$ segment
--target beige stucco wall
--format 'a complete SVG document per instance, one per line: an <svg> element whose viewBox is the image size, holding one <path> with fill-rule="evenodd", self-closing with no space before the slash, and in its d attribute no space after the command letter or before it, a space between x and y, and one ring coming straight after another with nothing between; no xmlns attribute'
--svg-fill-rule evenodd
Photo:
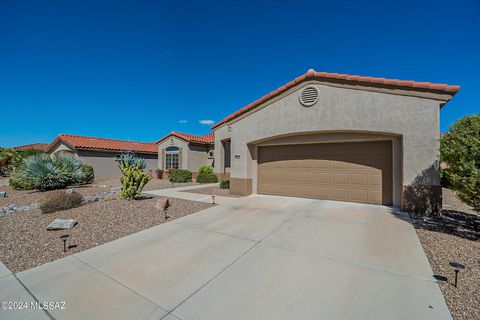
<svg viewBox="0 0 480 320"><path fill-rule="evenodd" d="M438 161L439 157L439 109L440 101L425 98L335 87L318 81L308 81L286 92L271 102L247 116L234 121L229 125L223 125L215 130L215 162L220 164L215 171L222 172L224 162L222 158L223 150L221 140L231 138L231 178L252 179L252 192L256 190L256 152L258 144L267 139L295 134L307 134L325 132L369 133L368 134L380 133L385 136L391 136L395 142L397 173L394 180L396 190L395 205L399 205L401 194L401 186L410 185L424 170L425 176L421 180L430 185L439 185ZM319 89L319 100L313 107L304 107L299 103L298 94L302 87L313 84Z"/></svg>
<svg viewBox="0 0 480 320"><path fill-rule="evenodd" d="M171 146L175 146L181 149L182 151L182 155L181 168L183 169L187 169L188 167L188 142L185 141L176 137L173 137L173 136L166 139L157 145L158 151L158 163L157 167L160 169L165 169L163 164L165 163L165 154L162 153L162 150L166 149L166 148Z"/></svg>
<svg viewBox="0 0 480 320"><path fill-rule="evenodd" d="M75 153L77 152L73 149L72 149L60 141L58 141L55 145L53 149L49 152L49 154L53 154L57 153L61 151L67 151L72 152L75 156L79 156Z"/></svg>
<svg viewBox="0 0 480 320"><path fill-rule="evenodd" d="M158 168L164 169L162 164L165 162L164 155L161 150L171 146L175 146L182 149L182 158L181 169L187 169L193 172L198 172L198 170L201 166L209 164L214 160L212 159L208 160L208 150L213 146L206 145L189 143L183 140L173 136L166 139L157 145L158 147ZM163 154L163 163L162 160L162 156Z"/></svg>
<svg viewBox="0 0 480 320"><path fill-rule="evenodd" d="M89 165L93 167L96 178L107 177L116 177L122 175L120 170L115 159L116 155L122 152L108 152L89 150L77 150L78 156L80 160L84 163ZM155 170L157 167L157 158L156 154L149 154L135 153L136 155L145 159L146 165L145 171L151 170Z"/></svg>
<svg viewBox="0 0 480 320"><path fill-rule="evenodd" d="M110 152L91 150L73 150L63 143L59 141L50 154L55 154L61 151L70 151L84 163L93 167L95 176L96 178L109 177L116 177L122 175L115 160L116 155L122 152ZM145 170L156 170L158 161L156 154L151 154L135 153L140 157L144 158L147 166Z"/></svg>

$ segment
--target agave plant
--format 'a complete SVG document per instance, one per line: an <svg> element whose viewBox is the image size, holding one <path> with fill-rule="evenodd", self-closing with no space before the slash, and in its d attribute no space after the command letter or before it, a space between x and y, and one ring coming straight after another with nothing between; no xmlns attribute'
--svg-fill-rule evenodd
<svg viewBox="0 0 480 320"><path fill-rule="evenodd" d="M128 152L124 153L119 154L115 160L117 163L120 169L122 169L122 166L127 167L133 166L137 166L140 161L140 167L143 171L146 167L146 163L144 158L138 156L134 153Z"/></svg>
<svg viewBox="0 0 480 320"><path fill-rule="evenodd" d="M42 191L64 188L71 185L78 185L88 183L93 180L93 169L87 167L78 159L74 157L66 155L61 155L52 157L45 155L38 155L24 159L21 165L17 168L10 179L10 185L17 189L28 189L26 190L36 189Z"/></svg>

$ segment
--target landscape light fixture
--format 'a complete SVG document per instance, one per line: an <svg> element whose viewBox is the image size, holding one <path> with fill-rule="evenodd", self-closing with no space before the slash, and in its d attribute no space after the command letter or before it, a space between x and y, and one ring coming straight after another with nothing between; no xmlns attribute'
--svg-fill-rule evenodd
<svg viewBox="0 0 480 320"><path fill-rule="evenodd" d="M215 195L212 195L212 204L215 204Z"/></svg>
<svg viewBox="0 0 480 320"><path fill-rule="evenodd" d="M455 279L454 286L457 287L457 280L459 271L465 269L465 266L457 262L449 262L450 266L454 269L455 273Z"/></svg>
<svg viewBox="0 0 480 320"><path fill-rule="evenodd" d="M63 246L64 254L67 250L66 244L67 238L70 236L66 234L61 236L60 237L60 238L63 242Z"/></svg>

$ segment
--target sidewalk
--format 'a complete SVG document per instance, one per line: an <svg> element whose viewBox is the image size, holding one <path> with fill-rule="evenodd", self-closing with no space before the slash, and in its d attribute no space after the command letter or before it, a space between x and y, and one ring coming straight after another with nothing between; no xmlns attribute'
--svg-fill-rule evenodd
<svg viewBox="0 0 480 320"><path fill-rule="evenodd" d="M213 183L211 184L204 184L192 186L188 186L155 190L145 191L142 193L152 194L152 195L169 197L182 199L194 201L198 201L208 203L213 203L212 195L192 193L184 191L195 189L200 189L210 187L218 186L218 183ZM215 196L215 204L232 204L238 201L238 198L229 197L221 196Z"/></svg>
<svg viewBox="0 0 480 320"><path fill-rule="evenodd" d="M31 303L35 303L36 299L30 294L14 274L0 261L0 295L1 299L0 303L2 303L0 311L0 319L42 319L51 319L43 310L31 310ZM11 304L5 304L5 302L21 302L23 310L18 310L20 306ZM28 305L24 305L25 302Z"/></svg>

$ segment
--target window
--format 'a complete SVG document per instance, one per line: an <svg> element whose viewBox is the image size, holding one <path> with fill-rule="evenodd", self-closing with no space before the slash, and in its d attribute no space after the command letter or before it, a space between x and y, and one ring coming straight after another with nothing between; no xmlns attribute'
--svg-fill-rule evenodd
<svg viewBox="0 0 480 320"><path fill-rule="evenodd" d="M178 147L170 146L172 147L167 147L165 150L165 169L169 169L173 168L174 169L178 169L179 167L179 149Z"/></svg>

